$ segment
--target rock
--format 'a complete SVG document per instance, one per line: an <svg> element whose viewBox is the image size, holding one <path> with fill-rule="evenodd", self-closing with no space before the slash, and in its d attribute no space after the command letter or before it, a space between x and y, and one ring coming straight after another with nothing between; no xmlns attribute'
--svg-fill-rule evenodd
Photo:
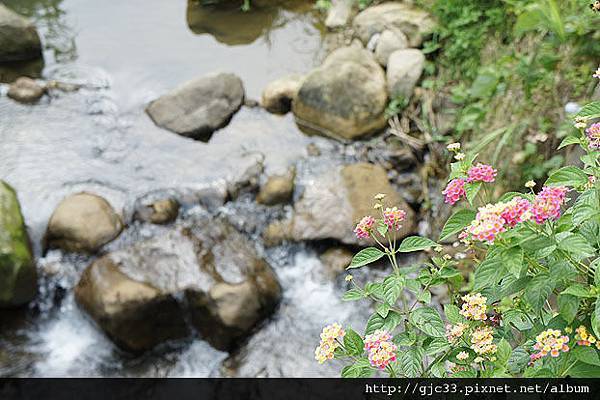
<svg viewBox="0 0 600 400"><path fill-rule="evenodd" d="M340 274L344 272L351 262L353 257L353 253L347 249L343 247L333 247L326 250L320 257L321 262L324 266L328 274L332 279L336 277Z"/></svg>
<svg viewBox="0 0 600 400"><path fill-rule="evenodd" d="M284 221L275 221L266 226L266 227L262 234L263 243L266 247L270 247L277 246L281 244L285 241L291 239L289 235L289 224Z"/></svg>
<svg viewBox="0 0 600 400"><path fill-rule="evenodd" d="M408 4L389 2L367 8L357 15L353 22L353 26L356 34L365 45L367 44L373 35L380 33L386 30L391 29L402 31L408 38L409 47L416 47L420 46L424 38L433 31L436 24L434 20L427 12Z"/></svg>
<svg viewBox="0 0 600 400"><path fill-rule="evenodd" d="M180 205L176 199L170 198L166 198L164 199L159 199L155 200L147 199L143 199L136 204L134 218L141 221L156 224L167 224L172 222L178 217Z"/></svg>
<svg viewBox="0 0 600 400"><path fill-rule="evenodd" d="M389 57L387 69L387 77L388 93L391 99L400 97L408 99L412 96L413 91L423 72L425 61L425 57L421 51L417 49L406 49L393 52Z"/></svg>
<svg viewBox="0 0 600 400"><path fill-rule="evenodd" d="M352 140L362 138L382 129L386 124L385 110L387 103L385 76L382 69L369 52L356 46L350 46L335 50L325 61L322 66L312 71L305 79L293 104L293 110L297 123L308 132L345 140Z"/></svg>
<svg viewBox="0 0 600 400"><path fill-rule="evenodd" d="M274 175L268 178L267 182L261 187L256 199L258 203L266 205L286 204L292 199L294 188L295 170L290 170L286 175Z"/></svg>
<svg viewBox="0 0 600 400"><path fill-rule="evenodd" d="M26 229L17 196L13 188L4 182L0 180L0 307L16 307L26 304L34 298L37 292L37 274L33 256L31 250L29 238Z"/></svg>
<svg viewBox="0 0 600 400"><path fill-rule="evenodd" d="M249 241L223 219L206 219L193 224L195 228L170 231L166 236L140 243L128 249L109 254L89 266L75 290L76 299L82 307L115 342L124 349L136 352L147 350L166 340L184 337L188 334L187 320L214 347L221 350L229 350L250 333L254 326L272 313L281 296L281 289L272 268L259 257Z"/></svg>
<svg viewBox="0 0 600 400"><path fill-rule="evenodd" d="M296 97L302 81L302 77L298 75L293 75L291 76L279 79L272 82L266 87L262 95L261 104L268 112L279 114L285 114L291 110L292 102Z"/></svg>
<svg viewBox="0 0 600 400"><path fill-rule="evenodd" d="M248 167L235 181L231 181L227 183L227 194L231 200L238 198L241 195L245 193L253 193L258 190L260 177L264 170L264 155L260 154L260 159Z"/></svg>
<svg viewBox="0 0 600 400"><path fill-rule="evenodd" d="M85 193L78 193L65 198L58 206L50 218L45 238L47 248L61 248L68 251L93 253L117 237L123 229L123 224L121 218L104 198L93 194Z"/></svg>
<svg viewBox="0 0 600 400"><path fill-rule="evenodd" d="M214 131L227 125L233 115L241 106L244 100L244 89L241 79L234 74L221 73L204 76L186 83L169 93L150 103L146 111L153 121L160 127L189 138L207 140Z"/></svg>
<svg viewBox="0 0 600 400"><path fill-rule="evenodd" d="M379 193L387 194L386 205L399 207L407 212L406 219L401 230L397 232L396 237L400 239L414 232L416 225L415 213L389 183L385 170L379 166L366 163L359 163L331 169L325 173L312 177L305 182L303 194L295 204L291 219L283 221L277 221L269 226L263 235L269 243L276 243L281 240L308 241L333 239L348 245L363 245L369 242L358 240L353 232L355 226L364 215L373 215L374 196Z"/></svg>
<svg viewBox="0 0 600 400"><path fill-rule="evenodd" d="M7 62L29 60L42 57L42 52L41 41L36 29L30 21L9 9L0 3L0 63Z"/></svg>
<svg viewBox="0 0 600 400"><path fill-rule="evenodd" d="M347 24L351 16L354 3L354 0L333 0L332 5L328 12L325 22L325 25L327 28L332 30L340 28Z"/></svg>
<svg viewBox="0 0 600 400"><path fill-rule="evenodd" d="M7 94L7 96L18 102L29 104L38 101L44 94L46 90L45 88L39 85L32 79L25 77L20 77L13 83L9 87Z"/></svg>
<svg viewBox="0 0 600 400"><path fill-rule="evenodd" d="M405 34L400 31L386 30L381 33L381 34L377 42L375 50L375 57L382 67L387 67L389 57L394 51L408 48L408 40Z"/></svg>

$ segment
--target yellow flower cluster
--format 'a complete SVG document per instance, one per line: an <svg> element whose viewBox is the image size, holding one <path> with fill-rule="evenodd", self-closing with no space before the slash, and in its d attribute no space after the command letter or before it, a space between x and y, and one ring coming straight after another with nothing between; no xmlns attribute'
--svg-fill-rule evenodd
<svg viewBox="0 0 600 400"><path fill-rule="evenodd" d="M467 329L467 325L463 323L460 323L456 325L452 325L448 324L446 327L446 336L449 342L452 343L456 341L461 337L466 329Z"/></svg>
<svg viewBox="0 0 600 400"><path fill-rule="evenodd" d="M490 327L479 327L472 332L471 337L471 347L477 354L482 355L490 355L496 353L497 347L493 342L493 329Z"/></svg>
<svg viewBox="0 0 600 400"><path fill-rule="evenodd" d="M577 344L583 346L590 346L595 345L596 349L600 349L600 344L594 336L588 333L586 327L583 325L576 329L576 335L575 337L577 341Z"/></svg>
<svg viewBox="0 0 600 400"><path fill-rule="evenodd" d="M334 323L325 327L320 335L321 339L319 346L315 349L315 359L320 363L318 364L323 364L326 360L330 360L334 358L334 353L336 349L340 346L336 339L341 338L345 335L345 331L342 328L338 323Z"/></svg>
<svg viewBox="0 0 600 400"><path fill-rule="evenodd" d="M561 351L564 352L569 352L569 336L563 336L560 330L549 329L542 332L536 337L536 342L533 347L534 349L540 352L531 356L532 360L534 360L546 356L549 352L552 357L558 357Z"/></svg>
<svg viewBox="0 0 600 400"><path fill-rule="evenodd" d="M463 302L462 308L460 312L461 315L468 319L474 320L478 320L482 321L488 319L486 314L487 308L486 304L487 298L478 293L475 294L469 294L462 297Z"/></svg>

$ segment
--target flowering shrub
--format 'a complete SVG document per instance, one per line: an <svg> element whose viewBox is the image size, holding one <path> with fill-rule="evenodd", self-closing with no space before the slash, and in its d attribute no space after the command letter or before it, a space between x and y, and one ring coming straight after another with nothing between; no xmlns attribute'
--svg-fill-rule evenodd
<svg viewBox="0 0 600 400"><path fill-rule="evenodd" d="M600 118L600 101L584 106L574 119L578 133L564 139L559 148L578 144L584 150L580 165L566 166L555 171L536 192L536 182L528 182L522 192L509 192L493 199L496 171L492 166L475 161L478 155L461 153L457 142L447 147L455 156L444 193L446 203L458 208L446 223L437 242L423 237L411 236L399 242L395 235L407 214L386 202L383 193L374 198L374 215L364 217L354 230L358 238L370 240L374 245L362 250L354 256L349 269L359 268L385 258L392 266L392 273L381 281L360 283L350 274L345 279L352 287L342 298L347 301L366 299L374 303L374 311L361 334L350 328L335 324L324 329L316 355L319 363L334 358L347 362L342 371L342 377L368 377L380 371L392 377L563 377L600 377L600 345L596 338L600 337L600 184L600 124L594 121ZM467 283L456 259L445 252L442 244L453 238L460 241L474 269ZM429 257L426 262L411 266L400 265L401 254L428 250ZM447 289L449 301L444 306L432 305L432 289L441 286Z"/></svg>

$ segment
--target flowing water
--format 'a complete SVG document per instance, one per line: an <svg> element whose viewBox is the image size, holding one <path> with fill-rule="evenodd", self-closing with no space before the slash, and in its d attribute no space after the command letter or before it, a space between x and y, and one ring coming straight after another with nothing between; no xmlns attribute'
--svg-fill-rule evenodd
<svg viewBox="0 0 600 400"><path fill-rule="evenodd" d="M136 198L155 190L171 190L188 199L207 187L221 187L226 181L234 181L263 157L267 173L281 171L307 157L307 144L317 143L324 155L312 162L330 162L338 156L340 146L325 139L309 137L299 131L290 115L276 117L259 108L243 107L227 127L215 133L208 143L193 141L157 128L144 113L146 103L189 79L215 71L236 72L244 81L247 97L257 99L266 83L290 73L304 73L318 64L323 52L323 30L308 1L299 1L286 8L261 9L245 14L227 12L208 13L182 0L2 0L8 6L34 19L43 38L45 62L40 78L81 85L81 89L71 92L53 91L35 106L20 105L4 96L6 85L0 85L0 177L16 187L34 247L41 277L39 297L26 313L5 311L0 330L0 376L323 376L338 375L338 366L321 367L312 359L321 326L335 320L360 326L368 310L340 301L344 283L328 279L314 249L300 245L261 250L276 270L285 292L278 312L258 330L233 360L196 337L166 345L138 358L121 352L78 310L71 292L81 273L93 258L54 251L42 255L40 243L50 215L63 196L84 190L101 194L127 217ZM273 212L244 197L221 208L250 235L256 235L256 227ZM164 228L132 224L107 250L113 250L142 238L151 237ZM191 200L180 219L199 211Z"/></svg>

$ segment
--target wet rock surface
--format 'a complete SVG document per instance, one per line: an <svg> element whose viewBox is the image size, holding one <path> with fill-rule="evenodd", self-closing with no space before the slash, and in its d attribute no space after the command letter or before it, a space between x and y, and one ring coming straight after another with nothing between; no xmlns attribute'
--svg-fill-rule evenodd
<svg viewBox="0 0 600 400"><path fill-rule="evenodd" d="M49 220L45 241L48 248L60 248L68 251L93 253L117 237L123 229L123 223L121 218L107 201L102 197L89 193L79 193L67 197L59 204Z"/></svg>
<svg viewBox="0 0 600 400"><path fill-rule="evenodd" d="M186 137L197 139L207 140L214 131L227 125L232 116L243 104L245 94L242 82L235 74L220 73L206 76L190 81L177 88L172 92L162 96L149 104L146 111L156 125Z"/></svg>
<svg viewBox="0 0 600 400"><path fill-rule="evenodd" d="M14 307L24 305L33 299L37 292L37 272L23 218L17 196L13 188L3 181L0 181L0 307Z"/></svg>
<svg viewBox="0 0 600 400"><path fill-rule="evenodd" d="M222 350L228 350L250 333L253 327L273 312L281 296L281 289L272 268L259 257L251 244L223 219L203 220L192 227L171 231L166 236L142 242L124 250L111 253L90 265L75 290L76 300L116 344L129 351L140 352L149 349L166 340L180 338L188 335L189 327L183 320L190 320L193 327L213 346Z"/></svg>
<svg viewBox="0 0 600 400"><path fill-rule="evenodd" d="M0 63L35 59L42 57L42 50L40 38L36 29L29 20L21 16L2 4L0 4Z"/></svg>

